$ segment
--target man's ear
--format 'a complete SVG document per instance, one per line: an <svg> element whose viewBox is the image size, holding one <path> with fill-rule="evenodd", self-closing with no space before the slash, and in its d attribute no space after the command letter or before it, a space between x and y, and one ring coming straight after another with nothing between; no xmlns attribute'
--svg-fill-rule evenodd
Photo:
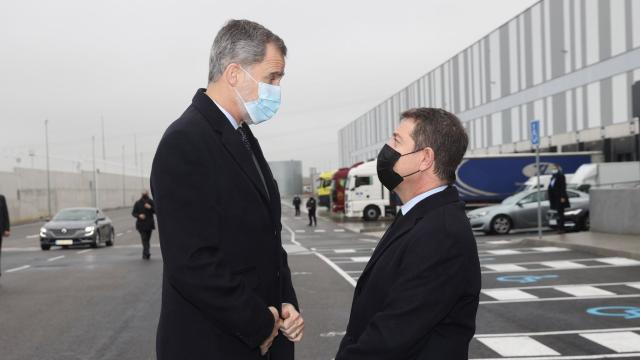
<svg viewBox="0 0 640 360"><path fill-rule="evenodd" d="M423 160L421 161L419 169L422 171L424 171L428 169L433 168L435 163L435 154L432 148L428 147L421 152L424 154Z"/></svg>
<svg viewBox="0 0 640 360"><path fill-rule="evenodd" d="M223 74L223 76L229 85L235 87L238 85L239 81L239 72L240 70L238 65L233 63L232 63L228 65Z"/></svg>

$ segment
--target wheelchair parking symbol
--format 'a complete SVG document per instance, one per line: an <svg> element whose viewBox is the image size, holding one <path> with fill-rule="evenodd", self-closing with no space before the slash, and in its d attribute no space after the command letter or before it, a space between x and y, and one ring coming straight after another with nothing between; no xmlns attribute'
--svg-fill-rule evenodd
<svg viewBox="0 0 640 360"><path fill-rule="evenodd" d="M632 319L640 319L640 307L630 306L609 306L607 307L597 307L588 309L587 313L597 316L616 317L622 317L627 320Z"/></svg>
<svg viewBox="0 0 640 360"><path fill-rule="evenodd" d="M558 278L558 275L543 275L539 276L531 275L512 275L508 276L501 276L497 278L498 281L505 282L513 282L517 283L524 284L534 283L544 279L553 279Z"/></svg>

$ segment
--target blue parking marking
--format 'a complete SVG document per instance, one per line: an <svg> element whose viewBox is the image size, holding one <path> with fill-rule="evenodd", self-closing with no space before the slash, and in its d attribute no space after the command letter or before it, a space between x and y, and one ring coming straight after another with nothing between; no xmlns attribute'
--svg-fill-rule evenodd
<svg viewBox="0 0 640 360"><path fill-rule="evenodd" d="M597 307L588 309L587 313L597 316L616 317L622 317L628 320L631 319L636 319L640 318L640 307L632 306L606 306L604 307Z"/></svg>
<svg viewBox="0 0 640 360"><path fill-rule="evenodd" d="M549 275L515 275L503 276L497 277L497 280L501 282L514 282L524 284L534 283L544 279L555 279L560 276L551 274Z"/></svg>

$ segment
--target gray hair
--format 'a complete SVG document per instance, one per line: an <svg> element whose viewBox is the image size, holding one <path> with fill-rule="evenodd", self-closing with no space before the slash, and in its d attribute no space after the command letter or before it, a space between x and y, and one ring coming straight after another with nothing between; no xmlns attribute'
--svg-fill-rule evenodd
<svg viewBox="0 0 640 360"><path fill-rule="evenodd" d="M213 43L210 54L209 75L208 79L210 83L217 81L230 63L235 63L245 66L250 66L254 64L262 62L265 56L267 44L272 43L279 49L283 56L286 56L287 52L286 46L281 38L260 24L247 20L230 20L219 31Z"/></svg>

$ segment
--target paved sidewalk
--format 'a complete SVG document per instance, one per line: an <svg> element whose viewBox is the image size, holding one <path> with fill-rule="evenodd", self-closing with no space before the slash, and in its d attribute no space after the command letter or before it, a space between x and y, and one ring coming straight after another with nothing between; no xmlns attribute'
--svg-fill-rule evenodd
<svg viewBox="0 0 640 360"><path fill-rule="evenodd" d="M544 235L541 241L536 238L528 238L523 241L523 244L539 246L543 246L550 245L567 247L576 250L587 251L602 256L622 256L636 259L640 259L640 235L626 235L592 232L586 231L584 232L570 233L555 235Z"/></svg>

